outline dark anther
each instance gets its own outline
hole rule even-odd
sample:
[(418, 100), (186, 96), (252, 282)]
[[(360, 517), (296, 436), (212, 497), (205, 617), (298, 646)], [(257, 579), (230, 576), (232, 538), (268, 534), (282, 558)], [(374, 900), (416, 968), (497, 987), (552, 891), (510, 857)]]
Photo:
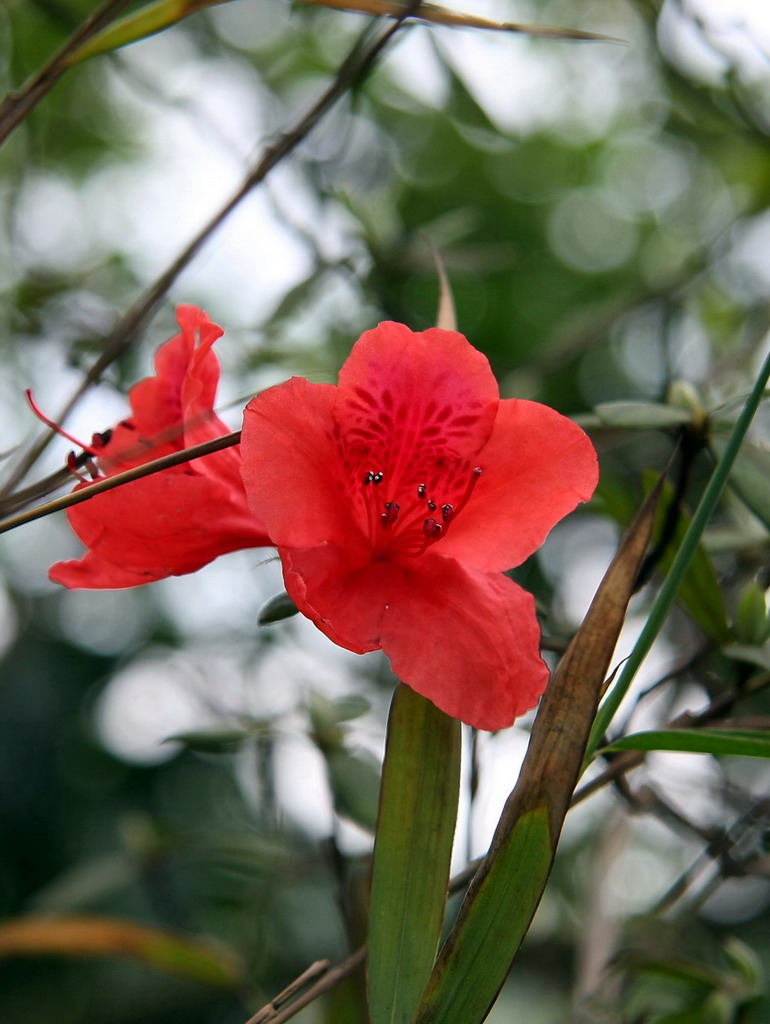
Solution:
[(372, 475), (372, 482), (376, 485), (381, 484), (383, 477), (383, 472), (378, 472)]
[(399, 504), (394, 502), (388, 502), (384, 504), (385, 511), (381, 516), (382, 526), (390, 526), (396, 522), (400, 509)]
[(434, 539), (439, 537), (442, 531), (442, 527), (441, 524), (437, 523), (435, 519), (429, 518), (424, 521), (423, 530), (424, 535), (429, 539)]
[(425, 498), (426, 492), (426, 485), (423, 483), (419, 484), (417, 491), (419, 499)]
[(366, 475), (363, 482), (365, 486), (369, 484), (374, 480), (374, 473), (370, 471)]
[(442, 507), (442, 519), (445, 524), (449, 524), (453, 515), (454, 507), (452, 504), (444, 504)]
[(111, 428), (103, 432), (95, 432), (92, 436), (91, 446), (95, 448), (104, 447), (109, 443), (113, 432)]
[(427, 503), (427, 506), (430, 511), (435, 511), (437, 507), (435, 502), (431, 499), (429, 499)]

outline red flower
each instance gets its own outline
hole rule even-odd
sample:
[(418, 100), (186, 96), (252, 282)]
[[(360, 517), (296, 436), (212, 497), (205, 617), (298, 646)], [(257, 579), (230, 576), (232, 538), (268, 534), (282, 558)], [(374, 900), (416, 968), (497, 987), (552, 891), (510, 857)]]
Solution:
[[(249, 511), (240, 472), (241, 457), (238, 447), (232, 447), (126, 484), (70, 508), (67, 513), (71, 527), (89, 550), (80, 561), (58, 562), (49, 570), (50, 579), (71, 588), (124, 588), (195, 571), (219, 555), (237, 549), (271, 544), (262, 525)], [(98, 467), (108, 477), (164, 455), (225, 435), (229, 429), (213, 412), (220, 365), (211, 348), (223, 332), (201, 309), (181, 305), (176, 312), (181, 333), (161, 346), (155, 357), (156, 375), (139, 382), (129, 393), (132, 415), (107, 434), (94, 437)]]
[(251, 510), (264, 522), (281, 556), (287, 590), (301, 611), (337, 644), (358, 654), (381, 648), (389, 656), (394, 673), (449, 714), (477, 727), (494, 730), (509, 726), (517, 716), (535, 705), (547, 682), (548, 671), (539, 654), (539, 631), (532, 597), (502, 573), (523, 561), (540, 546), (554, 524), (593, 493), (598, 475), (596, 453), (579, 427), (544, 405), (522, 400), (502, 400), (487, 360), (458, 333), (435, 329), (416, 334), (401, 324), (386, 323), (362, 335), (342, 369), (337, 387), (294, 378), (257, 396), (247, 405), (242, 439), (243, 473)]

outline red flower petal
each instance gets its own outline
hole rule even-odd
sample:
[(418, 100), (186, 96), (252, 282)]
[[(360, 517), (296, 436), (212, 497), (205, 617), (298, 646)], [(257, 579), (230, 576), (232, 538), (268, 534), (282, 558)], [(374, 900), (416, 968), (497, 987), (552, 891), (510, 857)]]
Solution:
[(243, 477), (251, 509), (261, 509), (258, 514), (277, 547), (305, 547), (333, 543), (360, 547), (363, 539), (353, 519), (345, 494), (340, 489), (341, 454), (334, 433), (333, 410), (337, 395), (336, 386), (310, 383), (297, 377), (268, 389), (250, 401), (245, 410), (241, 446), (243, 458)]
[(218, 360), (212, 349), (213, 344), (224, 332), (219, 326), (211, 322), (206, 313), (194, 306), (179, 306), (176, 317), (182, 331), (158, 348), (154, 361), (156, 374), (141, 381), (131, 389), (129, 396), (132, 416), (115, 428), (101, 455), (100, 465), (107, 473), (114, 473), (227, 433), (229, 428), (212, 412), (220, 373)]
[(383, 471), (385, 486), (393, 479), (406, 486), (423, 479), (428, 466), (434, 474), (437, 460), (455, 464), (474, 457), (489, 438), (499, 399), (498, 386), (485, 356), (472, 347), (460, 333), (434, 329), (415, 334), (402, 324), (387, 322), (362, 335), (339, 373), (339, 398), (333, 414), (348, 460), (360, 464), (353, 483), (358, 483), (361, 470)]
[(123, 589), (154, 582), (156, 578), (152, 573), (137, 573), (123, 569), (101, 559), (91, 552), (87, 552), (82, 559), (55, 563), (49, 570), (49, 578), (54, 582), (72, 589)]
[(206, 313), (196, 307), (180, 306), (177, 310), (177, 319), (182, 332), (160, 347), (155, 357), (156, 374), (141, 381), (131, 389), (130, 400), (134, 421), (141, 432), (148, 435), (156, 434), (179, 425), (188, 418), (196, 416), (211, 416), (220, 374), (218, 361), (212, 350), (213, 343), (225, 332), (219, 326), (211, 322)]
[(384, 560), (357, 566), (348, 565), (345, 552), (326, 547), (299, 551), (281, 551), (287, 589), (301, 611), (337, 644), (360, 654), (380, 647), (389, 655), (394, 674), (449, 714), (481, 729), (496, 730), (509, 726), (516, 717), (534, 706), (545, 688), (549, 673), (539, 654), (540, 633), (531, 596), (503, 574), (488, 574), (459, 564), (455, 560), (431, 555), (413, 561), (412, 568)]
[(520, 564), (540, 546), (552, 527), (580, 503), (590, 499), (598, 481), (598, 464), (595, 450), (585, 433), (571, 421), (548, 407), (534, 402), (512, 399), (501, 401), (492, 435), (478, 457), (483, 472), (467, 504), (440, 542), (440, 554), (486, 571), (505, 570)]
[[(261, 523), (249, 511), (240, 471), (240, 452), (233, 447), (167, 470), (94, 497), (68, 510), (68, 523), (90, 551), (81, 560), (53, 565), (49, 575), (55, 581), (71, 587), (124, 587), (194, 571), (219, 555), (240, 548), (271, 544)], [(226, 433), (228, 427), (212, 412), (220, 366), (211, 346), (223, 332), (196, 307), (180, 307), (177, 312), (181, 333), (161, 346), (155, 359), (157, 374), (138, 383), (129, 394), (134, 417), (119, 424), (99, 451), (98, 466), (106, 476)]]
[(384, 560), (372, 561), (365, 556), (352, 562), (348, 548), (330, 544), (305, 548), (279, 548), (287, 591), (299, 610), (335, 643), (360, 655), (380, 648), (383, 609), (388, 601), (387, 594), (399, 587), (404, 573), (396, 563)]
[[(124, 579), (126, 573), (140, 577), (135, 582), (145, 582), (196, 571), (219, 555), (237, 549), (266, 545), (270, 542), (261, 525), (247, 510), (244, 498), (223, 484), (199, 475), (162, 472), (104, 493), (69, 509), (68, 519), (73, 530), (90, 551), (81, 562), (58, 563), (50, 569), (49, 578), (66, 585), (95, 588), (132, 585), (126, 582), (115, 583), (114, 579)], [(121, 570), (118, 576), (105, 570), (105, 565)]]
[(393, 673), (448, 714), (476, 727), (494, 731), (510, 726), (515, 718), (535, 706), (547, 684), (549, 672), (539, 653), (540, 635), (533, 597), (502, 573), (484, 573), (450, 559), (437, 556), (423, 559), (418, 572), (405, 579), (404, 589), (394, 596), (383, 623), (382, 648), (390, 657)]

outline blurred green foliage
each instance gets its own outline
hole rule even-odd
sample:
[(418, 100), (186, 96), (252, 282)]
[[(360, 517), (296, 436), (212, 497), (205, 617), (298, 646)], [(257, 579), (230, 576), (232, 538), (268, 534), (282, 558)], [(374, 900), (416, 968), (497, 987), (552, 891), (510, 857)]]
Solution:
[[(438, 286), (429, 239), (447, 265), (462, 330), (491, 360), (505, 394), (545, 401), (566, 413), (585, 415), (603, 460), (601, 495), (560, 534), (561, 554), (517, 570), (537, 596), (551, 646), (559, 650), (579, 615), (564, 594), (588, 586), (585, 552), (601, 562), (616, 523), (626, 523), (644, 490), (644, 473), (684, 459), (669, 539), (682, 531), (767, 341), (770, 66), (761, 36), (677, 2), (501, 3), (493, 16), (578, 27), (628, 38), (628, 46), (566, 43), (412, 26), (267, 183), (262, 230), (219, 231), (175, 284), (160, 315), (111, 369), (75, 419), (83, 438), (123, 416), (125, 388), (149, 371), (152, 351), (170, 332), (174, 302), (201, 302), (229, 332), (220, 347), (228, 401), (294, 373), (331, 380), (358, 333), (387, 317), (423, 329), (434, 321)], [(0, 958), (0, 1016), (5, 1024), (242, 1023), (314, 959), (342, 959), (364, 935), (368, 848), (391, 675), (381, 661), (336, 658), (295, 619), (258, 629), (259, 610), (279, 587), (274, 568), (246, 558), (138, 594), (68, 595), (45, 583), (46, 565), (77, 550), (62, 522), (44, 521), (4, 537), (0, 647), (0, 923), (31, 914), (103, 914), (216, 941), (245, 965), (232, 990), (125, 960), (50, 956)], [(130, 48), (86, 62), (67, 73), (0, 150), (0, 418), (9, 466), (34, 428), (21, 396), (30, 385), (52, 411), (73, 391), (112, 325), (226, 198), (251, 159), (319, 95), (365, 22), (360, 17), (273, 0), (234, 0)], [(576, 810), (538, 918), (491, 1020), (595, 1024), (755, 1023), (769, 1018), (766, 774), (762, 762), (666, 761), (668, 773), (653, 766)], [(763, 409), (671, 624), (662, 683), (640, 706), (645, 728), (734, 691), (733, 713), (759, 729), (767, 724), (767, 415)], [(18, 89), (92, 9), (84, 0), (14, 0), (2, 17), (0, 86)], [(360, 979), (354, 978), (298, 1021), (364, 1022)], [(502, 736), (481, 742), (480, 779), (515, 781), (515, 761)], [(25, 481), (61, 465), (67, 451), (58, 444)], [(190, 221), (179, 226), (172, 195), (189, 201)], [(246, 267), (252, 284), (234, 293), (232, 270)], [(126, 688), (137, 665), (144, 672), (141, 696)], [(636, 813), (630, 824), (612, 825), (617, 806)], [(168, 690), (172, 662), (183, 688)]]

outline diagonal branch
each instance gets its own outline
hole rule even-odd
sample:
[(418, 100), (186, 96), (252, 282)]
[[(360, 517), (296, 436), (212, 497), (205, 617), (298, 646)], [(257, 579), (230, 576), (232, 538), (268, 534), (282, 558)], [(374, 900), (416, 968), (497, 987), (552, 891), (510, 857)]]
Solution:
[[(401, 27), (405, 19), (416, 12), (421, 0), (414, 0), (405, 6), (402, 16), (366, 46), (370, 31), (366, 29), (358, 38), (330, 84), (303, 117), (265, 150), (258, 162), (248, 173), (239, 187), (219, 211), (209, 220), (181, 253), (117, 322), (105, 340), (104, 349), (56, 419), (60, 424), (64, 421), (90, 385), (98, 381), (106, 368), (125, 351), (178, 277), (216, 230), (254, 187), (262, 182), (273, 168), (296, 148), (343, 95), (360, 82), (373, 65), (381, 52)], [(51, 441), (54, 433), (47, 430), (22, 456), (0, 491), (0, 495), (9, 494), (26, 474)]]
[[(249, 1019), (245, 1024), (282, 1024), (316, 999), (341, 981), (364, 961), (366, 956), (366, 947), (361, 947), (337, 965), (327, 970), (328, 962), (322, 961), (312, 965), (283, 992)], [(286, 1006), (286, 997), (287, 993), (293, 996), (310, 978), (321, 972), (321, 963), (324, 971), (318, 980)]]
[[(581, 41), (626, 42), (618, 38), (582, 30), (513, 22), (498, 22), (476, 15), (460, 13), (427, 1), (413, 16), (427, 23), (462, 28), (470, 28), (524, 34), (536, 37)], [(404, 5), (400, 0), (394, 2), (387, 0), (299, 0), (306, 4), (385, 17), (403, 17), (402, 12)]]
[(161, 471), (213, 453), (240, 443), (241, 431), (236, 431), (210, 441), (178, 451), (132, 468), (125, 471), (96, 481), (70, 493), (0, 521), (0, 533), (6, 532), (12, 529), (87, 500), (103, 492)]

